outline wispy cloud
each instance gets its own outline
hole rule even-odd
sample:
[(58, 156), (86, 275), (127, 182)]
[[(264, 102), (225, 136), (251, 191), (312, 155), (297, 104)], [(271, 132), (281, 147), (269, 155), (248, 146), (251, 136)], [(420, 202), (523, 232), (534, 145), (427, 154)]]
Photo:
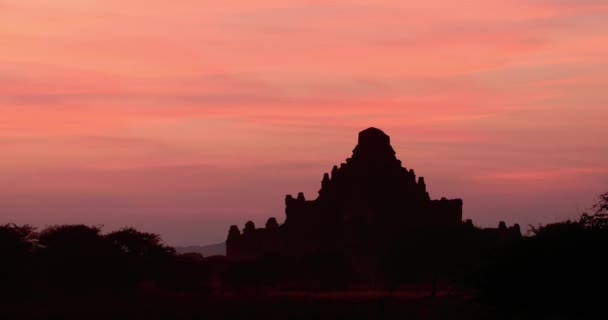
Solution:
[(525, 170), (490, 173), (471, 177), (474, 180), (482, 180), (499, 181), (503, 180), (522, 181), (547, 181), (549, 180), (554, 181), (581, 175), (599, 175), (608, 174), (608, 167), (598, 167), (580, 168), (574, 167), (570, 168), (566, 167), (564, 168), (560, 168), (544, 170)]

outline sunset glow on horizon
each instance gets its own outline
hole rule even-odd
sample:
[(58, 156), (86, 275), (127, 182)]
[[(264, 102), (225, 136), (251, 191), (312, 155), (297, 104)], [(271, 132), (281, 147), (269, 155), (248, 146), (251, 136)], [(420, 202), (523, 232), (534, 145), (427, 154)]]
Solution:
[(230, 224), (242, 225), (252, 217), (259, 227), (271, 216), (284, 220), (284, 195), (303, 191), (309, 199), (316, 197), (323, 174), (350, 157), (359, 131), (372, 126), (386, 131), (401, 162), (426, 179), (431, 197), (464, 198), (464, 217), (481, 226), (497, 226), (500, 219), (525, 226), (577, 217), (600, 193), (608, 191), (608, 89), (608, 2), (602, 0), (430, 1), (308, 1), (298, 2), (246, 0), (211, 1), (55, 0), (0, 0), (0, 224), (11, 222), (40, 226), (69, 223), (102, 224), (109, 230), (127, 225), (159, 234), (172, 246), (224, 242)]

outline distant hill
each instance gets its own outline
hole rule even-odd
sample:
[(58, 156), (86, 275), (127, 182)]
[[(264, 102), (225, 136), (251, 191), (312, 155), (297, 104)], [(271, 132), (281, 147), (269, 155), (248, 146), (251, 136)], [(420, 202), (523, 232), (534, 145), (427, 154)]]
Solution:
[(226, 255), (226, 247), (225, 243), (217, 243), (219, 244), (214, 244), (203, 246), (178, 246), (174, 247), (178, 254), (191, 253), (201, 253), (204, 257), (222, 255)]

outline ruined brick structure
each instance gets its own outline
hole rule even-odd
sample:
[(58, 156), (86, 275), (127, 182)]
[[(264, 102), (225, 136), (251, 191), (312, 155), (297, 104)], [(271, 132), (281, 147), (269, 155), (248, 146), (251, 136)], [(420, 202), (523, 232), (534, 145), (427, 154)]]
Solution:
[(396, 157), (388, 135), (376, 128), (369, 128), (359, 133), (358, 142), (351, 157), (339, 166), (334, 166), (330, 173), (324, 173), (318, 197), (313, 200), (306, 200), (303, 193), (299, 193), (297, 197), (286, 195), (286, 219), (280, 226), (275, 218), (270, 218), (264, 228), (256, 229), (252, 221), (248, 222), (241, 233), (237, 226), (231, 226), (227, 241), (227, 256), (234, 258), (253, 258), (268, 254), (293, 255), (316, 254), (326, 252), (343, 252), (364, 254), (381, 248), (403, 233), (430, 230), (437, 230), (462, 226), (463, 203), (461, 199), (451, 199), (431, 200), (423, 177), (417, 178), (413, 170), (406, 169)]

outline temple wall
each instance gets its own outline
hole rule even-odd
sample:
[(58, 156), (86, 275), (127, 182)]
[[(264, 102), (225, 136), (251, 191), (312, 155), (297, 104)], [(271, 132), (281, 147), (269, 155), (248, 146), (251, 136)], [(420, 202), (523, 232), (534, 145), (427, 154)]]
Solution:
[(437, 225), (446, 226), (457, 226), (462, 223), (463, 209), (463, 201), (460, 199), (447, 199), (443, 198), (440, 200), (431, 200), (430, 210), (433, 217)]
[[(359, 133), (359, 142), (353, 151), (353, 155), (339, 166), (334, 166), (330, 172), (323, 175), (319, 196), (313, 201), (306, 200), (304, 194), (300, 192), (297, 196), (287, 195), (285, 199), (285, 223), (279, 226), (275, 219), (270, 219), (265, 228), (256, 229), (252, 222), (247, 222), (242, 234), (235, 225), (230, 229), (227, 241), (227, 255), (231, 257), (246, 258), (254, 258), (262, 255), (278, 253), (302, 255), (323, 250), (343, 250), (349, 246), (357, 248), (369, 241), (376, 241), (378, 250), (394, 241), (393, 236), (401, 233), (424, 228), (431, 230), (442, 230), (463, 225), (463, 201), (459, 199), (451, 199), (431, 200), (425, 179), (421, 177), (417, 178), (414, 170), (403, 167), (390, 144), (390, 137), (377, 128), (369, 128)], [(508, 228), (501, 226), (495, 232), (497, 237), (510, 238), (520, 234), (518, 227)]]

